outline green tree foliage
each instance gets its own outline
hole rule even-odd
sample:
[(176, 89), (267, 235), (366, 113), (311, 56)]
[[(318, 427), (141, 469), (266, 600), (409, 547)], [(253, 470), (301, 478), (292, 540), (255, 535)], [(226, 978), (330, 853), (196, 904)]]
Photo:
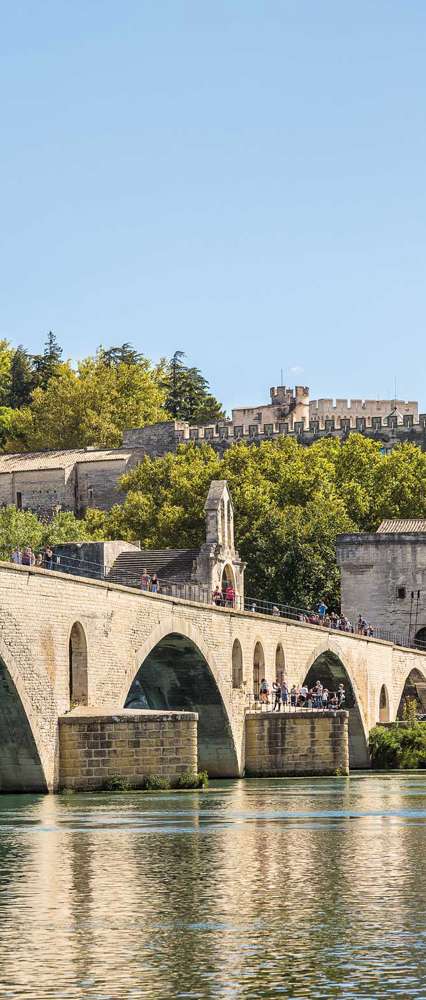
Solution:
[(76, 518), (71, 512), (58, 512), (49, 523), (44, 523), (34, 514), (28, 511), (17, 510), (15, 506), (8, 506), (0, 509), (0, 559), (9, 559), (11, 552), (16, 546), (23, 547), (29, 544), (35, 552), (48, 543), (55, 544), (71, 542), (95, 540), (102, 536), (91, 523)]
[(13, 355), (10, 372), (10, 380), (8, 400), (8, 404), (12, 409), (17, 409), (29, 403), (31, 399), (31, 395), (35, 385), (35, 374), (33, 368), (31, 357), (23, 346), (19, 345)]
[(426, 768), (426, 723), (413, 722), (405, 726), (394, 725), (385, 728), (380, 726), (374, 727), (369, 733), (369, 746), (373, 767), (379, 769), (409, 769)]
[(401, 445), (388, 456), (383, 456), (377, 443), (354, 433), (344, 444), (332, 439), (325, 439), (307, 448), (288, 437), (256, 446), (239, 443), (227, 450), (222, 458), (208, 445), (188, 444), (179, 448), (178, 453), (155, 459), (147, 458), (121, 480), (126, 496), (123, 506), (116, 506), (109, 514), (91, 513), (108, 537), (140, 540), (144, 547), (194, 547), (204, 540), (204, 503), (211, 479), (228, 479), (235, 507), (237, 540), (240, 554), (247, 563), (247, 594), (302, 607), (312, 607), (322, 597), (331, 608), (339, 604), (339, 576), (335, 555), (336, 535), (341, 532), (375, 530), (384, 516), (426, 516), (426, 455), (410, 444)]
[(7, 447), (8, 451), (83, 447), (93, 445), (105, 447), (118, 447), (121, 443), (124, 428), (143, 426), (164, 418), (163, 406), (165, 394), (161, 386), (161, 373), (146, 359), (136, 363), (105, 364), (102, 355), (81, 361), (76, 371), (68, 362), (57, 365), (55, 374), (49, 379), (46, 388), (34, 388), (30, 405), (20, 410), (14, 421)]
[(183, 361), (185, 354), (181, 351), (176, 351), (167, 366), (164, 375), (163, 383), (166, 391), (165, 408), (174, 418), (184, 420), (193, 424), (213, 422), (224, 418), (223, 410), (219, 402), (210, 394), (208, 383), (197, 368), (186, 366)]
[(10, 399), (11, 367), (14, 354), (14, 350), (6, 339), (0, 339), (0, 407), (9, 406)]
[(54, 333), (50, 331), (45, 342), (43, 354), (32, 356), (32, 364), (34, 375), (34, 387), (45, 389), (50, 379), (57, 374), (62, 357), (62, 350)]

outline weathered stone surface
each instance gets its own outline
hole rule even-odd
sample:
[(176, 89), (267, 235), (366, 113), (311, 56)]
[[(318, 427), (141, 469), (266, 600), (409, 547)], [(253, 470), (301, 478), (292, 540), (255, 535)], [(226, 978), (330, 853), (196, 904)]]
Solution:
[(100, 789), (112, 777), (126, 780), (134, 788), (142, 787), (145, 777), (156, 775), (173, 782), (186, 771), (197, 772), (197, 713), (129, 711), (116, 712), (112, 715), (88, 709), (78, 710), (59, 718), (59, 742), (60, 750), (59, 787), (83, 790)]
[(250, 712), (246, 714), (245, 737), (245, 772), (247, 776), (288, 776), (306, 774), (323, 775), (349, 772), (348, 713), (343, 711), (334, 712), (328, 711), (317, 713), (300, 711), (296, 713)]

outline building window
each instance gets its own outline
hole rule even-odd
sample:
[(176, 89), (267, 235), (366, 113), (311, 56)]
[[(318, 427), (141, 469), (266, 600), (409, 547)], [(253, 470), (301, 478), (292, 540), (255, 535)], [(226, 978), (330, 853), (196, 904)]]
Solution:
[(260, 423), (262, 422), (262, 412), (258, 412), (256, 416), (256, 420)]
[(345, 432), (350, 430), (350, 418), (340, 418), (340, 429)]
[(297, 434), (302, 434), (304, 430), (304, 421), (296, 421), (294, 424), (294, 432)]
[(284, 435), (288, 434), (289, 428), (289, 426), (287, 422), (283, 423), (279, 423), (278, 427), (279, 433)]
[(382, 418), (379, 416), (373, 416), (372, 419), (372, 428), (375, 430), (380, 430), (382, 426)]
[(389, 415), (387, 419), (387, 424), (389, 428), (395, 429), (397, 426), (397, 417), (393, 415)]
[(264, 434), (268, 436), (272, 436), (273, 432), (273, 423), (268, 423), (264, 425)]
[(198, 439), (199, 433), (198, 428), (194, 427), (192, 428), (190, 428), (189, 435), (190, 433), (190, 438), (191, 440), (195, 440)]
[(88, 487), (87, 492), (88, 500), (93, 500), (94, 495), (94, 491), (93, 487)]
[(219, 437), (222, 439), (226, 439), (228, 436), (228, 427), (226, 426), (220, 426), (219, 429)]
[(250, 437), (254, 437), (257, 435), (258, 431), (258, 426), (256, 425), (249, 425), (249, 435)]
[(313, 433), (317, 433), (319, 430), (319, 420), (313, 419), (309, 421), (309, 430)]
[(214, 435), (214, 428), (212, 427), (206, 427), (204, 431), (204, 438), (207, 439), (212, 439)]
[(361, 432), (366, 430), (366, 418), (364, 417), (357, 417), (356, 420), (356, 429)]
[(403, 425), (406, 427), (412, 427), (413, 425), (413, 415), (411, 414), (404, 414), (403, 417)]
[(397, 598), (400, 599), (404, 599), (406, 596), (406, 588), (403, 586), (399, 586), (401, 587), (397, 587)]
[(325, 430), (329, 432), (335, 430), (335, 422), (334, 418), (330, 418), (325, 420)]
[(234, 428), (234, 437), (239, 438), (243, 436), (243, 426), (241, 425), (235, 425)]
[(16, 506), (18, 510), (22, 510), (22, 494), (19, 490), (16, 494)]

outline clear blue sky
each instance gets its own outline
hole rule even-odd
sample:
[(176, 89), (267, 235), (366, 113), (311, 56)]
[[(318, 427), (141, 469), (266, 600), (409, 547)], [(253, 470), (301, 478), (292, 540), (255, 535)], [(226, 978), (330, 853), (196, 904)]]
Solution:
[(284, 382), (309, 384), (313, 396), (392, 396), (396, 374), (398, 395), (426, 403), (424, 380), (426, 356), (426, 2), (420, 0), (106, 0), (19, 0), (1, 5), (0, 74), (1, 309), (0, 334), (35, 351), (50, 328), (55, 330), (68, 356), (80, 357), (97, 347), (128, 340), (155, 359), (181, 348), (204, 372), (225, 405), (261, 402), (284, 368)]

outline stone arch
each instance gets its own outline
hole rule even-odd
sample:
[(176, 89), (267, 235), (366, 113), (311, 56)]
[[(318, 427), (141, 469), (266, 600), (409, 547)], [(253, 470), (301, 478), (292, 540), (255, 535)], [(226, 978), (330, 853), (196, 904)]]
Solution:
[(260, 683), (265, 674), (265, 657), (263, 647), (261, 642), (259, 639), (255, 644), (253, 656), (253, 693), (255, 700), (259, 700)]
[(213, 656), (201, 637), (197, 635), (189, 624), (171, 616), (168, 621), (157, 627), (136, 654), (134, 667), (123, 688), (121, 703), (128, 707), (169, 711), (178, 710), (194, 711), (198, 713), (198, 759), (199, 767), (207, 770), (210, 776), (234, 777), (239, 775), (238, 757), (233, 732), (219, 678), (219, 672)]
[(390, 721), (390, 716), (389, 697), (386, 685), (383, 684), (380, 691), (379, 702), (379, 722), (386, 722)]
[(235, 576), (233, 568), (229, 563), (226, 563), (224, 567), (222, 572), (221, 583), (221, 590), (224, 592), (229, 584), (233, 587), (235, 592)]
[(426, 626), (423, 626), (416, 632), (415, 637), (415, 645), (419, 648), (426, 651)]
[(276, 646), (275, 659), (275, 678), (276, 682), (282, 684), (286, 677), (286, 669), (285, 656), (283, 646), (281, 642)]
[(345, 664), (339, 650), (335, 650), (327, 644), (322, 644), (314, 652), (309, 659), (304, 681), (308, 688), (313, 686), (318, 678), (331, 691), (337, 690), (339, 682), (344, 684), (346, 695), (344, 708), (349, 712), (349, 759), (351, 768), (364, 768), (370, 766), (370, 759), (368, 747), (368, 733), (362, 713), (362, 707), (356, 684), (351, 671)]
[(416, 701), (418, 710), (426, 711), (426, 662), (425, 665), (425, 673), (416, 667), (411, 669), (404, 681), (398, 702), (397, 716), (398, 720), (404, 717), (404, 709), (407, 703), (411, 700)]
[(70, 705), (76, 704), (83, 705), (88, 705), (88, 677), (87, 644), (85, 632), (81, 623), (77, 621), (73, 625), (70, 631), (68, 647), (69, 655), (69, 687)]
[(0, 641), (0, 792), (47, 792), (49, 783), (47, 776), (48, 772), (52, 783), (53, 777), (52, 768), (48, 768), (42, 748), (41, 738), (28, 697), (23, 686), (17, 664), (2, 640)]
[(236, 638), (234, 641), (232, 651), (232, 686), (235, 690), (241, 688), (243, 680), (243, 660), (241, 642)]

